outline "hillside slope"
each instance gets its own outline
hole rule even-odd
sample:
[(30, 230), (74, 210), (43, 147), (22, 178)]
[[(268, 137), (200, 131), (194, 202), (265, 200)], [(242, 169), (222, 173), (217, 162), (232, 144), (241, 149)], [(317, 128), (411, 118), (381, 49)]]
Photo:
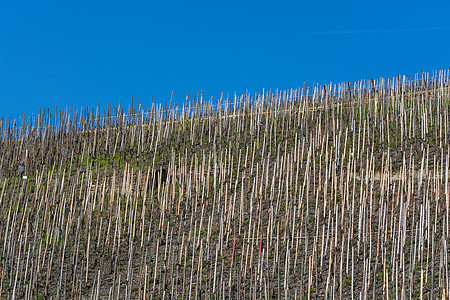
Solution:
[(161, 110), (139, 111), (135, 118), (123, 119), (123, 114), (98, 120), (88, 111), (67, 121), (67, 115), (40, 115), (16, 132), (3, 121), (0, 148), (0, 251), (1, 259), (0, 298), (112, 298), (116, 299), (217, 298), (237, 299), (337, 298), (365, 297), (369, 298), (417, 297), (422, 294), (432, 299), (449, 293), (448, 263), (449, 213), (449, 121), (450, 103), (447, 72), (424, 84), (396, 82), (352, 91), (330, 87), (310, 89), (314, 98), (303, 98), (300, 91), (261, 94), (255, 103), (244, 97), (232, 101), (227, 110), (205, 102), (189, 111), (177, 110), (163, 117)]

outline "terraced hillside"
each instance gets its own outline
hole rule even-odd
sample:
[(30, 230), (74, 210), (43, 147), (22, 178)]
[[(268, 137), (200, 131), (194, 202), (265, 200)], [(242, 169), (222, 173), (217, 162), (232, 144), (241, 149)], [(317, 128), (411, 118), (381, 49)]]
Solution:
[(243, 96), (221, 101), (215, 105), (200, 98), (194, 107), (170, 107), (165, 111), (153, 105), (150, 110), (104, 112), (100, 118), (89, 109), (78, 114), (60, 110), (55, 116), (46, 111), (24, 121), (2, 120), (0, 138), (0, 299), (85, 299), (275, 299), (426, 298), (432, 299), (449, 295), (449, 267), (448, 262), (449, 218), (450, 114), (449, 71), (416, 75), (417, 80), (406, 81), (402, 78), (345, 84)]

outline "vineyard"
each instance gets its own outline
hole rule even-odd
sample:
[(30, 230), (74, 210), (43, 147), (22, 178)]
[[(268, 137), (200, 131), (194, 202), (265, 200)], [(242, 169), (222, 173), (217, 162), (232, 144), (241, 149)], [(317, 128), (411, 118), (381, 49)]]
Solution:
[(173, 102), (144, 108), (68, 111), (42, 111), (30, 117), (4, 118), (0, 120), (0, 299), (393, 299), (425, 299), (446, 298), (450, 296), (448, 255), (450, 199), (450, 71), (438, 71), (412, 76), (337, 84), (222, 98), (215, 103), (200, 96), (177, 107)]

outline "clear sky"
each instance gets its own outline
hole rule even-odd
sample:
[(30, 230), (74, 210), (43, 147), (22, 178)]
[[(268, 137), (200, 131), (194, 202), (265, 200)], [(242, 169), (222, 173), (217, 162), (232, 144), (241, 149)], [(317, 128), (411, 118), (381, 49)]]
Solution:
[(447, 69), (450, 65), (450, 1), (243, 1), (84, 1), (0, 1), (0, 117), (24, 113), (29, 115), (42, 109), (94, 107), (100, 102), (103, 108), (108, 102), (113, 106), (130, 103), (132, 97), (147, 109), (152, 101), (163, 103), (174, 92), (175, 101), (181, 103), (187, 94), (196, 95), (202, 89), (205, 97), (217, 99), (223, 93), (260, 92), (264, 89), (288, 89), (306, 85), (394, 76), (438, 69)]

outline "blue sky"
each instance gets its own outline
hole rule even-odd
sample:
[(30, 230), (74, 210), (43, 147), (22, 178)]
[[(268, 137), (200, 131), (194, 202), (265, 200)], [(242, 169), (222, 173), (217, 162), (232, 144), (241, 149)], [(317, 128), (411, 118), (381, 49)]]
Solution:
[(130, 103), (132, 97), (147, 109), (152, 101), (163, 103), (174, 92), (175, 101), (181, 103), (187, 94), (196, 95), (202, 89), (205, 97), (217, 99), (223, 93), (260, 92), (264, 89), (290, 89), (298, 86), (384, 77), (448, 68), (450, 64), (450, 1), (445, 1), (294, 1), (227, 1), (45, 1), (2, 1), (0, 5), (0, 118), (21, 113), (29, 115), (42, 109), (96, 107), (99, 101), (104, 108), (109, 103), (113, 106)]

